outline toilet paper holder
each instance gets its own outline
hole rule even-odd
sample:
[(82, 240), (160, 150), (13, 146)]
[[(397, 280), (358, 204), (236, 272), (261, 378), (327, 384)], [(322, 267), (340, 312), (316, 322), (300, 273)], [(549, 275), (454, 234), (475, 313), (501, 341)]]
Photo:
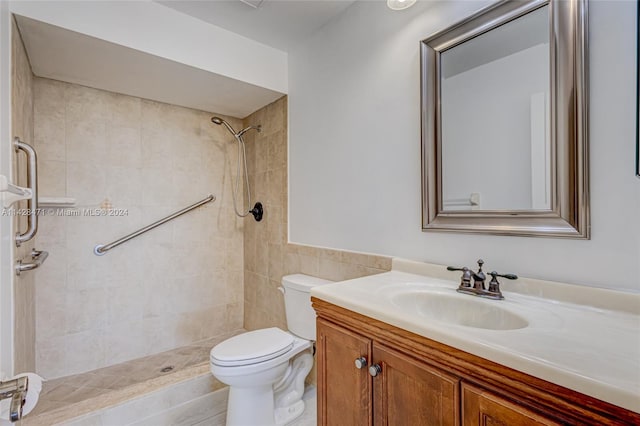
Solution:
[(4, 381), (0, 381), (0, 400), (2, 400), (11, 398), (9, 418), (10, 422), (15, 422), (21, 419), (28, 387), (28, 377), (20, 377), (13, 379)]

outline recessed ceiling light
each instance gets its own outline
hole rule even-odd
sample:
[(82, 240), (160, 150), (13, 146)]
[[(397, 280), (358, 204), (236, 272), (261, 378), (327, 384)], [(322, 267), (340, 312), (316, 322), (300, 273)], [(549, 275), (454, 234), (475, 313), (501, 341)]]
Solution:
[(387, 5), (390, 9), (395, 10), (401, 10), (406, 9), (410, 7), (414, 4), (415, 4), (416, 0), (387, 0)]

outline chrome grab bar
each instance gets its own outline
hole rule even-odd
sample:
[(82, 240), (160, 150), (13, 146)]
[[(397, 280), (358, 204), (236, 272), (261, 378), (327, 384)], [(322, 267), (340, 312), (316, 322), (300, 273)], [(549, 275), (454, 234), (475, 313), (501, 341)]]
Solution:
[(31, 252), (31, 258), (32, 262), (27, 263), (23, 263), (23, 260), (18, 260), (15, 267), (16, 271), (16, 275), (20, 275), (21, 272), (28, 271), (35, 269), (39, 267), (44, 263), (47, 258), (49, 254), (47, 251), (41, 251), (34, 248)]
[(102, 245), (96, 245), (93, 250), (95, 255), (102, 256), (108, 251), (122, 244), (159, 226), (188, 212), (203, 205), (216, 200), (215, 195), (209, 195), (208, 197), (170, 215), (151, 224), (108, 244)]
[(23, 151), (27, 156), (27, 172), (28, 170), (27, 184), (31, 192), (31, 196), (27, 199), (28, 217), (28, 229), (23, 233), (17, 232), (15, 239), (18, 248), (22, 244), (32, 239), (36, 234), (38, 226), (38, 218), (37, 214), (38, 206), (38, 200), (37, 157), (36, 152), (33, 147), (26, 143), (21, 141), (18, 137), (14, 137), (14, 149)]

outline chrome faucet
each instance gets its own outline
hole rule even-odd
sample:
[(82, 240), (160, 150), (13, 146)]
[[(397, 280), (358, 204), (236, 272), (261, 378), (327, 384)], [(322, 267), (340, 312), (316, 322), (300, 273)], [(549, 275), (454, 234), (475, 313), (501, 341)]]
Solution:
[(28, 377), (20, 377), (15, 379), (0, 382), (0, 400), (11, 398), (9, 418), (11, 422), (16, 422), (22, 418), (22, 412), (28, 387)]
[[(472, 271), (466, 267), (461, 268), (450, 266), (446, 268), (451, 271), (462, 271), (461, 281), (457, 291), (461, 293), (468, 294), (475, 296), (499, 300), (504, 299), (500, 289), (500, 284), (497, 279), (498, 276), (512, 280), (519, 278), (513, 274), (500, 274), (495, 271), (490, 272), (489, 274), (492, 278), (487, 289), (485, 287), (486, 276), (482, 269), (484, 262), (481, 258), (477, 262), (479, 267), (477, 272)], [(473, 286), (471, 286), (471, 279), (473, 279)]]

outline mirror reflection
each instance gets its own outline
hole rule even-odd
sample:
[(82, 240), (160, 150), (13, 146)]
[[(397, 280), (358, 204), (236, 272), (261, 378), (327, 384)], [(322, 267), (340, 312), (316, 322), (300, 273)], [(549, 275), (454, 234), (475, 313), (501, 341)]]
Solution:
[(550, 86), (549, 7), (545, 6), (446, 50), (440, 54), (440, 96), (442, 183), (442, 211), (473, 210), (551, 210), (550, 100)]

